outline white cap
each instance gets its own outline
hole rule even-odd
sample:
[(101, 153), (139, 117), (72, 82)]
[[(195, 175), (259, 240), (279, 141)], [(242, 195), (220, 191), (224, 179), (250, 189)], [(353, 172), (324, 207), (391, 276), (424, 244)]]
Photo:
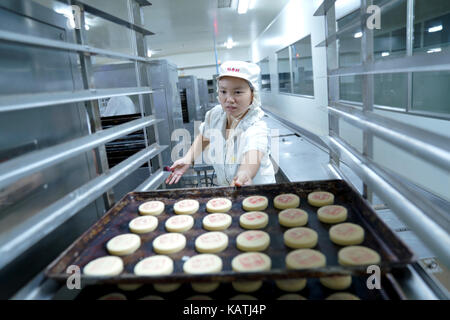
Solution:
[(255, 64), (242, 61), (227, 61), (222, 63), (219, 69), (219, 75), (216, 79), (226, 76), (241, 78), (249, 82), (253, 88), (258, 88), (258, 78), (261, 70), (259, 66)]

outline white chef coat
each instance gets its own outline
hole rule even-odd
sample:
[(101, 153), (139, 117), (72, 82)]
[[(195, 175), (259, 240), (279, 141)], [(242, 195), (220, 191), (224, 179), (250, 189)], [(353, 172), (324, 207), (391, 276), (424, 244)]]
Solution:
[(225, 186), (229, 186), (232, 182), (242, 161), (243, 155), (250, 150), (256, 150), (261, 151), (263, 155), (259, 169), (256, 175), (252, 180), (252, 184), (261, 184), (276, 183), (275, 178), (274, 169), (270, 157), (270, 138), (269, 131), (266, 124), (263, 120), (264, 113), (260, 107), (251, 105), (249, 111), (239, 123), (235, 129), (231, 130), (228, 139), (226, 140), (226, 131), (227, 115), (220, 104), (207, 112), (205, 116), (205, 121), (199, 126), (199, 131), (204, 137), (210, 141), (209, 149), (207, 150), (208, 154), (216, 173), (218, 184)]

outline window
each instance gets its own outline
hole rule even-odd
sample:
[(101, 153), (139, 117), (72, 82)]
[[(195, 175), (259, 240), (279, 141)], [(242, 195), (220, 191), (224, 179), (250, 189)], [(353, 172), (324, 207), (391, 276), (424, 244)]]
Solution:
[[(376, 107), (388, 107), (411, 112), (417, 111), (423, 114), (429, 114), (435, 116), (439, 114), (450, 114), (450, 90), (450, 71), (432, 71), (434, 72), (387, 73), (374, 75), (374, 103)], [(414, 7), (413, 54), (431, 54), (450, 51), (450, 0), (415, 0)], [(374, 61), (406, 56), (407, 40), (407, 0), (401, 0), (382, 10), (382, 16), (381, 29), (373, 29)], [(348, 29), (338, 36), (339, 67), (346, 67), (360, 65), (361, 60), (361, 37), (355, 35), (360, 27), (358, 26), (360, 11), (357, 10), (337, 21), (338, 27)], [(339, 77), (340, 100), (362, 103), (362, 83), (363, 77), (359, 75)], [(378, 1), (381, 5), (389, 2), (383, 1)]]
[(296, 94), (314, 96), (314, 83), (313, 79), (312, 58), (311, 41), (311, 37), (307, 35), (307, 37), (295, 43), (291, 46), (292, 54), (293, 87), (293, 93)]
[(278, 52), (277, 53), (278, 74), (279, 82), (279, 92), (282, 92), (287, 93), (291, 92), (291, 76), (289, 56), (289, 52), (290, 48), (288, 47), (287, 47)]
[(258, 64), (261, 69), (260, 88), (261, 91), (271, 91), (270, 73), (269, 64), (269, 60), (270, 59), (266, 58), (262, 60), (258, 63)]
[(311, 36), (308, 36), (277, 52), (277, 58), (279, 85), (279, 93), (290, 93), (299, 95), (314, 96), (314, 83), (312, 59)]

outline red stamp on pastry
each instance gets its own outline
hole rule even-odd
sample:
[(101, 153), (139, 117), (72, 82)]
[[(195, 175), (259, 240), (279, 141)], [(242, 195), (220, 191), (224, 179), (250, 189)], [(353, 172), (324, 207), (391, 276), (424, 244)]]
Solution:
[(328, 207), (323, 209), (323, 213), (329, 215), (334, 216), (338, 215), (344, 211), (344, 208), (338, 207), (334, 207), (334, 206), (332, 207)]
[(259, 232), (253, 231), (255, 232), (247, 232), (243, 233), (243, 237), (247, 240), (250, 241), (254, 241), (260, 239), (264, 237), (264, 233), (260, 232)]
[(226, 216), (221, 214), (210, 214), (212, 215), (208, 215), (207, 218), (210, 222), (214, 223), (224, 221), (226, 218)]
[(327, 193), (317, 193), (313, 194), (312, 198), (318, 200), (326, 200), (330, 198), (331, 196)]
[(247, 220), (252, 221), (257, 220), (261, 220), (265, 218), (265, 215), (263, 213), (259, 212), (253, 212), (245, 214), (244, 218)]
[(282, 195), (277, 197), (277, 201), (284, 203), (286, 203), (290, 202), (294, 200), (294, 197), (290, 195)]
[(256, 196), (252, 197), (251, 196), (248, 200), (248, 202), (252, 203), (250, 204), (255, 204), (260, 203), (265, 201), (265, 198)]
[(239, 258), (239, 262), (241, 263), (244, 268), (248, 269), (261, 266), (264, 265), (265, 261), (264, 260), (260, 255), (256, 254), (250, 254), (252, 255), (248, 255)]

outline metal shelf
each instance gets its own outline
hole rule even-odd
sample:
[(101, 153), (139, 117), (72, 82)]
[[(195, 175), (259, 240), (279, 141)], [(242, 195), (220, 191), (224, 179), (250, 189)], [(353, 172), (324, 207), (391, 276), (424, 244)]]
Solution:
[[(431, 249), (435, 252), (437, 257), (446, 265), (450, 267), (450, 253), (448, 249), (450, 246), (450, 237), (447, 231), (443, 229), (440, 225), (424, 213), (424, 199), (417, 197), (417, 193), (411, 194), (402, 182), (389, 175), (380, 168), (371, 160), (366, 158), (353, 148), (337, 136), (325, 137), (325, 141), (332, 151), (336, 152), (341, 157), (345, 157), (346, 162), (359, 177), (400, 217), (424, 242)], [(426, 212), (431, 208), (425, 208)]]
[[(76, 5), (83, 8), (87, 12), (114, 23), (128, 28), (140, 33), (145, 36), (150, 35), (154, 35), (154, 33), (147, 29), (143, 26), (131, 23), (128, 21), (120, 18), (90, 5), (89, 5), (82, 1), (78, 0), (71, 0), (72, 5)], [(141, 6), (147, 6), (152, 4), (147, 1), (143, 0), (138, 0), (140, 1), (135, 1)], [(67, 1), (63, 0), (57, 0), (63, 3), (67, 3)]]
[(7, 265), (66, 221), (114, 186), (147, 161), (160, 154), (160, 153), (168, 147), (155, 144), (130, 157), (113, 168), (107, 173), (101, 175), (68, 194), (6, 233), (0, 235), (0, 269)]
[(102, 89), (81, 90), (77, 91), (54, 92), (30, 94), (10, 95), (0, 95), (0, 112), (8, 112), (40, 107), (72, 103), (95, 100), (112, 97), (121, 96), (130, 96), (144, 94), (148, 94), (154, 92), (148, 87), (139, 87), (135, 88)]
[(0, 189), (9, 185), (19, 180), (24, 177), (45, 169), (92, 149), (123, 136), (161, 121), (162, 120), (155, 120), (153, 116), (149, 116), (137, 120), (131, 121), (127, 123), (94, 133), (90, 135), (35, 152), (29, 153), (0, 164)]
[(13, 32), (5, 31), (0, 31), (0, 41), (15, 43), (44, 48), (48, 48), (57, 50), (78, 52), (81, 53), (93, 55), (99, 55), (108, 57), (113, 58), (123, 59), (135, 61), (145, 62), (149, 62), (150, 60), (144, 57), (137, 56), (119, 53), (114, 51), (106, 50), (84, 45), (69, 43), (62, 41), (52, 40), (40, 37), (25, 35)]

